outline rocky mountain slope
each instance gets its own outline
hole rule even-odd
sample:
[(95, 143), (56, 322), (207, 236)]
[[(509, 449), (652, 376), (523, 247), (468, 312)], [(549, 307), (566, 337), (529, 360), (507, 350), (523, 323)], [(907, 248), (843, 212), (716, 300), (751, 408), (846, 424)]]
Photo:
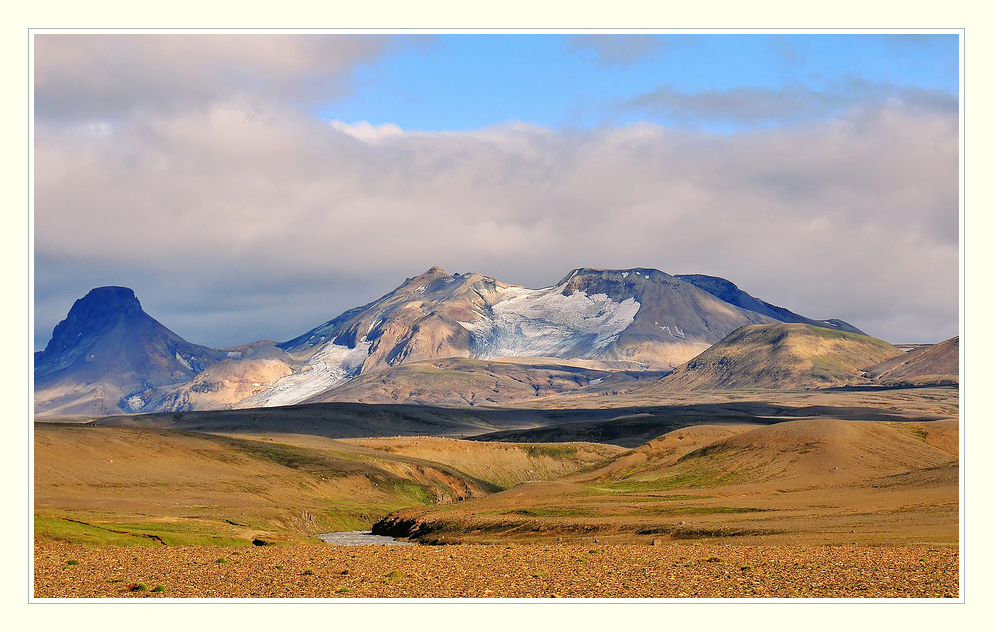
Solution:
[(677, 278), (704, 290), (733, 305), (768, 316), (778, 321), (790, 323), (803, 323), (837, 330), (863, 334), (866, 333), (839, 319), (815, 320), (802, 316), (784, 308), (776, 306), (756, 298), (741, 290), (732, 282), (718, 277), (696, 274), (690, 275), (676, 275)]
[[(355, 377), (384, 373), (374, 401), (408, 391), (407, 400), (418, 401), (416, 384), (407, 384), (416, 371), (396, 372), (398, 367), (453, 358), (487, 361), (511, 358), (546, 358), (586, 370), (560, 369), (580, 376), (577, 386), (605, 377), (589, 371), (667, 371), (695, 356), (743, 325), (774, 323), (786, 318), (826, 324), (841, 330), (855, 330), (844, 321), (813, 321), (751, 297), (723, 278), (688, 275), (685, 280), (657, 270), (642, 268), (623, 270), (576, 269), (551, 288), (531, 289), (507, 284), (477, 273), (450, 275), (436, 266), (369, 304), (354, 308), (298, 337), (283, 343), (261, 341), (221, 350), (190, 344), (143, 313), (132, 291), (125, 288), (99, 288), (77, 302), (45, 351), (36, 354), (36, 414), (96, 414), (259, 407), (335, 400), (334, 390)], [(524, 374), (524, 369), (492, 364), (481, 373), (478, 365), (464, 364), (452, 368), (487, 382), (496, 374)], [(507, 396), (495, 397), (500, 380), (496, 377), (478, 399), (506, 402)], [(470, 383), (467, 391), (449, 394), (470, 401), (478, 389)], [(509, 378), (518, 385), (545, 380), (540, 376)], [(530, 387), (522, 389), (519, 397), (530, 397)]]
[(868, 368), (866, 373), (878, 383), (889, 385), (928, 385), (959, 384), (959, 336), (950, 339), (934, 345), (915, 349), (902, 356), (898, 356)]

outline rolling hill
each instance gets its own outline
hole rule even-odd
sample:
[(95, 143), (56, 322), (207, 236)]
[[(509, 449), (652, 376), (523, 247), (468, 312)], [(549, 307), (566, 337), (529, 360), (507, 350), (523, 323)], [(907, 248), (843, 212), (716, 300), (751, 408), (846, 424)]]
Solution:
[(645, 390), (660, 393), (690, 390), (819, 388), (872, 383), (863, 370), (868, 367), (904, 354), (887, 342), (864, 335), (805, 324), (779, 323), (770, 325), (755, 325), (742, 327)]
[(489, 543), (582, 541), (591, 544), (659, 543), (692, 540), (728, 544), (795, 544), (799, 542), (824, 545), (936, 543), (956, 543), (958, 536), (958, 427), (955, 418), (918, 423), (885, 423), (828, 419), (806, 419), (758, 427), (747, 425), (698, 426), (675, 430), (611, 459), (600, 467), (554, 480), (521, 485), (489, 496), (446, 507), (418, 507), (396, 511), (373, 526), (374, 533), (411, 537), (425, 543)]

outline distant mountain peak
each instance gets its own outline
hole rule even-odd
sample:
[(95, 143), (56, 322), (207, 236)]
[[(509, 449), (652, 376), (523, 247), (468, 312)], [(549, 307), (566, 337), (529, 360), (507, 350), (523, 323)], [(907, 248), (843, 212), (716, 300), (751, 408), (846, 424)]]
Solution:
[(159, 387), (188, 382), (210, 364), (227, 357), (227, 353), (187, 342), (144, 312), (132, 289), (124, 287), (106, 286), (93, 289), (82, 298), (75, 301), (66, 318), (55, 327), (52, 338), (44, 350), (35, 354), (35, 383), (37, 406), (72, 414), (94, 412), (109, 414), (120, 411), (133, 412), (145, 406), (154, 398)]
[(115, 286), (106, 286), (93, 289), (83, 297), (75, 301), (66, 318), (60, 322), (53, 332), (53, 337), (39, 357), (47, 357), (62, 351), (77, 344), (80, 337), (86, 334), (93, 335), (110, 329), (123, 320), (140, 316), (143, 312), (140, 303), (131, 288)]
[(112, 316), (142, 313), (142, 309), (140, 303), (132, 289), (118, 286), (106, 286), (93, 289), (82, 298), (75, 302), (69, 313), (70, 317), (74, 316), (81, 319), (100, 319)]

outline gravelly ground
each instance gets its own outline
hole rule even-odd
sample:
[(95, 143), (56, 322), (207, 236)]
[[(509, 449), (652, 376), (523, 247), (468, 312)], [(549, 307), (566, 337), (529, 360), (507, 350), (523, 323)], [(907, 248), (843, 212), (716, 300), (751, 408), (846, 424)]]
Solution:
[(959, 554), (955, 548), (728, 546), (700, 544), (653, 546), (615, 545), (521, 545), (517, 546), (475, 545), (381, 547), (377, 546), (155, 547), (142, 548), (90, 547), (38, 539), (35, 543), (35, 598), (135, 597), (140, 598), (570, 598), (734, 598), (745, 597), (851, 598), (855, 597), (936, 598), (959, 596)]

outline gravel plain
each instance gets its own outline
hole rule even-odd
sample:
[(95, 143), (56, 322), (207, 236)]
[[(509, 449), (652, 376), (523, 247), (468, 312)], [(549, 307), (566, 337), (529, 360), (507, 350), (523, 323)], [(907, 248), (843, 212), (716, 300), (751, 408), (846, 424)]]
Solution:
[(732, 546), (695, 543), (646, 546), (605, 544), (390, 546), (108, 547), (73, 545), (37, 538), (34, 553), (34, 598), (182, 598), (243, 599), (302, 598), (905, 598), (957, 598), (959, 594), (959, 550), (952, 548)]

